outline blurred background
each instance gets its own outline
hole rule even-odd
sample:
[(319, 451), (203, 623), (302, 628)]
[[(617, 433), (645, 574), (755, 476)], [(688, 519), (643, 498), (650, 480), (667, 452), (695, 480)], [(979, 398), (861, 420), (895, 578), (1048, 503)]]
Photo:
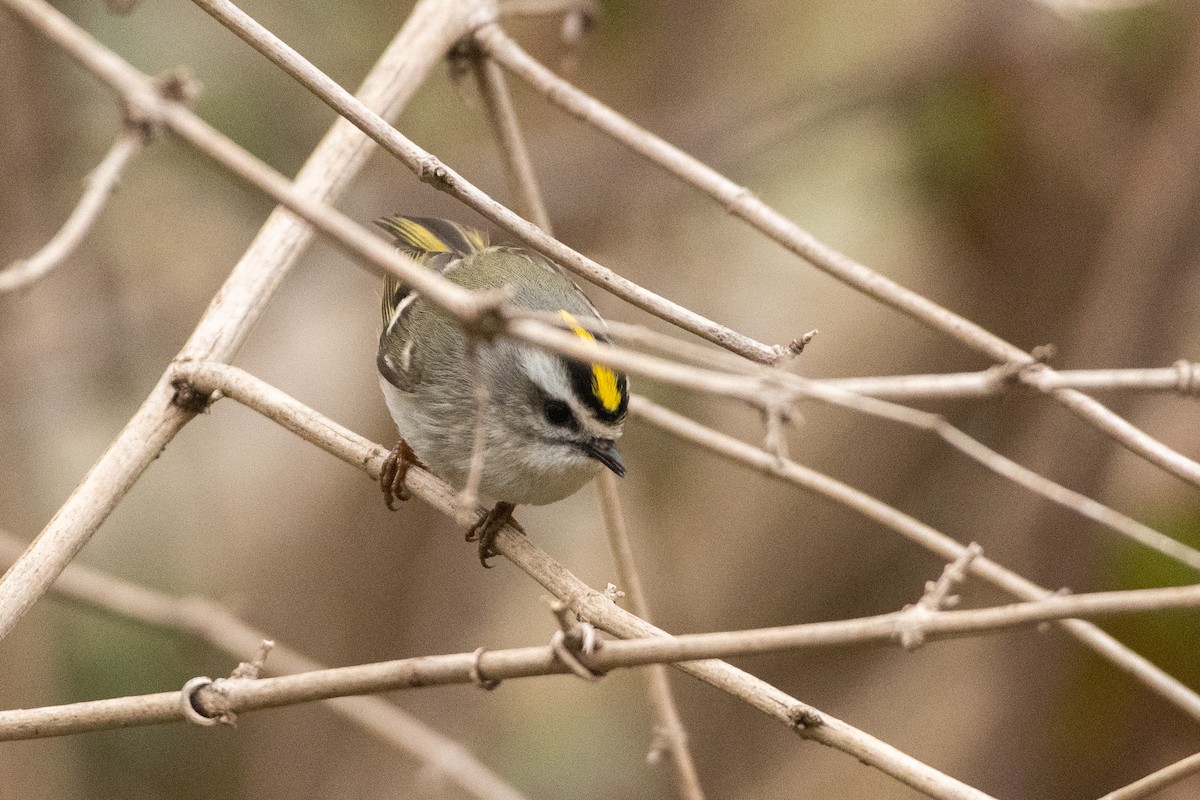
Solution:
[[(1159, 366), (1200, 357), (1200, 9), (1184, 0), (1082, 14), (1027, 0), (809, 0), (792, 4), (611, 0), (581, 51), (567, 52), (552, 21), (526, 21), (509, 28), (534, 54), (596, 96), (730, 176), (826, 242), (1026, 348), (1054, 342), (1062, 368)], [(413, 502), (390, 514), (372, 481), (229, 400), (184, 429), (81, 554), (82, 562), (174, 594), (210, 597), (283, 642), (331, 665), (546, 642), (554, 626), (535, 585), (505, 561), (486, 573), (453, 523)], [(141, 154), (81, 250), (32, 290), (0, 298), (0, 526), (27, 541), (38, 532), (146, 396), (272, 207), (270, 202), (167, 137)], [(980, 789), (1003, 798), (1092, 798), (1197, 750), (1196, 723), (1057, 631), (1027, 630), (903, 651), (870, 647), (739, 659), (739, 666)], [(793, 368), (813, 378), (984, 369), (977, 355), (831, 280), (729, 217), (717, 206), (544, 103), (511, 81), (558, 236), (633, 280), (765, 342), (785, 342), (814, 327), (821, 333)], [(889, 612), (915, 600), (941, 562), (850, 512), (727, 463), (633, 419), (626, 428), (624, 496), (656, 623), (676, 633), (767, 626)], [(168, 726), (0, 745), (0, 796), (6, 800), (459, 797), (422, 777), (417, 765), (316, 705), (242, 715), (237, 731)], [(882, 422), (813, 406), (790, 438), (792, 457), (868, 491), (1046, 586), (1083, 591), (1194, 582), (1187, 571), (1008, 485), (923, 435)], [(511, 681), (492, 694), (466, 686), (406, 692), (391, 699), (465, 745), (530, 798), (675, 797), (670, 767), (646, 763), (654, 726), (639, 673), (619, 672), (592, 686), (567, 677)], [(56, 230), (121, 126), (113, 98), (65, 57), (0, 11), (0, 265), (35, 252)], [(195, 105), (200, 115), (286, 174), (293, 174), (334, 118), (331, 111), (189, 3), (145, 2), (128, 17), (110, 14), (97, 2), (55, 5), (146, 73), (186, 64), (206, 87)], [(319, 242), (295, 269), (235, 363), (376, 442), (396, 440), (374, 373), (379, 280)], [(227, 675), (234, 660), (193, 641), (47, 597), (0, 646), (0, 708), (27, 707), (175, 689), (195, 674)], [(927, 405), (1002, 452), (1194, 545), (1200, 545), (1200, 494), (1127, 453), (1047, 400), (1014, 394), (1001, 400)], [(672, 678), (709, 798), (912, 798), (916, 793), (681, 675)], [(346, 87), (355, 87), (406, 16), (412, 3), (251, 0), (242, 6)], [(510, 200), (475, 86), (440, 67), (399, 118), (398, 128), (499, 199)], [(594, 587), (615, 579), (592, 487), (568, 500), (519, 514), (536, 543)], [(396, 211), (482, 221), (387, 158), (377, 156), (340, 205), (362, 223)], [(1105, 623), (1105, 628), (1200, 690), (1196, 615), (1164, 614)], [(1195, 400), (1126, 394), (1103, 400), (1190, 457), (1200, 457)], [(636, 379), (636, 391), (755, 443), (762, 425), (750, 410)], [(607, 316), (658, 326), (656, 320), (592, 290)], [(968, 604), (1002, 602), (998, 592), (968, 584)], [(1158, 796), (1196, 797), (1195, 779)]]

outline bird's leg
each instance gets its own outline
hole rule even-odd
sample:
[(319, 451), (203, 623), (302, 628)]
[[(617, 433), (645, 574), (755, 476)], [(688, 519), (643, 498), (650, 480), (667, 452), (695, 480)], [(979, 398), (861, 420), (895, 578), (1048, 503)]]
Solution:
[(498, 502), (495, 506), (485, 513), (466, 533), (466, 541), (479, 541), (479, 556), (480, 562), (484, 568), (492, 568), (487, 559), (498, 554), (491, 548), (495, 538), (505, 524), (509, 524), (520, 533), (524, 534), (523, 528), (511, 517), (516, 505), (508, 502)]
[(412, 465), (425, 467), (405, 440), (401, 438), (386, 458), (382, 466), (379, 482), (385, 498), (385, 503), (390, 510), (396, 510), (395, 500), (407, 501), (411, 495), (405, 484), (406, 475)]

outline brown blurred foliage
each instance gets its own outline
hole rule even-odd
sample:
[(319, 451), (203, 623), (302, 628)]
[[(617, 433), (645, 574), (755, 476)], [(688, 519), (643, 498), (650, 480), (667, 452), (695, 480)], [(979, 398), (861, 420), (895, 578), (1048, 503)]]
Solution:
[[(584, 88), (739, 181), (826, 241), (1026, 348), (1053, 341), (1062, 367), (1160, 366), (1199, 355), (1200, 15), (1183, 0), (1126, 11), (1061, 17), (1036, 2), (819, 0), (797, 3), (612, 2), (568, 74)], [(213, 597), (300, 651), (333, 665), (546, 641), (554, 625), (529, 581), (506, 564), (484, 573), (453, 524), (413, 502), (391, 515), (363, 476), (243, 409), (226, 402), (186, 428), (84, 551), (82, 560), (167, 591)], [(0, 298), (0, 526), (32, 538), (148, 392), (270, 209), (268, 202), (169, 138), (142, 154), (81, 251), (30, 291)], [(1003, 798), (1093, 797), (1195, 750), (1194, 722), (1057, 633), (1028, 631), (929, 645), (913, 654), (868, 648), (744, 659), (743, 667), (966, 782)], [(559, 237), (638, 282), (766, 342), (822, 330), (797, 367), (811, 377), (982, 369), (978, 357), (820, 275), (685, 188), (517, 88), (517, 100)], [(634, 421), (626, 433), (626, 498), (657, 624), (677, 632), (774, 625), (890, 611), (915, 600), (940, 563), (851, 513), (743, 471)], [(0, 798), (439, 798), (413, 765), (315, 706), (244, 715), (237, 732), (174, 726), (0, 745)], [(924, 436), (815, 406), (791, 439), (792, 456), (877, 495), (1044, 584), (1082, 590), (1183, 582), (1189, 576), (979, 470)], [(510, 681), (497, 693), (437, 688), (395, 697), (402, 706), (463, 742), (532, 798), (674, 797), (668, 768), (646, 764), (652, 724), (637, 673), (626, 672), (589, 686), (567, 678)], [(0, 265), (33, 252), (55, 231), (120, 126), (108, 92), (0, 12)], [(146, 72), (187, 64), (206, 88), (195, 107), (206, 119), (290, 175), (333, 119), (325, 107), (188, 3), (144, 3), (126, 18), (74, 0), (59, 7)], [(319, 244), (287, 283), (236, 363), (376, 441), (395, 439), (374, 375), (377, 280)], [(176, 688), (192, 675), (228, 673), (229, 659), (188, 641), (46, 599), (0, 647), (0, 707), (23, 707)], [(1040, 398), (939, 406), (963, 428), (1025, 464), (1194, 543), (1200, 542), (1198, 496)], [(674, 683), (709, 797), (910, 797), (913, 792), (839, 754), (805, 742), (730, 699), (681, 678)], [(346, 86), (355, 86), (408, 11), (383, 2), (321, 3), (249, 3), (243, 7)], [(474, 87), (439, 72), (398, 120), (400, 129), (502, 200), (505, 183)], [(593, 489), (519, 516), (537, 543), (595, 587), (613, 577)], [(362, 222), (396, 210), (479, 220), (381, 156), (341, 205)], [(1195, 614), (1123, 620), (1113, 631), (1199, 689)], [(1194, 401), (1113, 396), (1112, 406), (1192, 457), (1200, 455)], [(761, 423), (740, 408), (640, 381), (638, 391), (756, 442)], [(513, 31), (553, 67), (566, 56), (552, 25), (524, 22)], [(591, 291), (610, 317), (654, 324), (640, 313)], [(997, 593), (967, 586), (967, 602), (997, 602)], [(1195, 780), (1160, 797), (1194, 797)]]

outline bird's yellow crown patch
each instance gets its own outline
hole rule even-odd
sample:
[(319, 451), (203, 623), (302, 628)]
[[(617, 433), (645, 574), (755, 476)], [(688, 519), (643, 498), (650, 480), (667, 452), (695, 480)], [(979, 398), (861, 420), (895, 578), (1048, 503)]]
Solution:
[[(610, 412), (616, 412), (621, 406), (622, 396), (616, 373), (611, 368), (594, 362), (591, 366), (592, 378), (591, 391), (604, 409)], [(574, 316), (565, 310), (560, 310), (559, 314), (576, 336), (586, 341), (595, 342), (596, 338), (592, 333), (582, 326)]]

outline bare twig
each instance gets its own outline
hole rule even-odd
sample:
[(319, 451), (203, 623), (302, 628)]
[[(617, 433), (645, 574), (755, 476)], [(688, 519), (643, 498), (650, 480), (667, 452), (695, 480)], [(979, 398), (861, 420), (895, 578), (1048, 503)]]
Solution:
[(64, 224), (39, 252), (27, 259), (16, 261), (0, 273), (0, 294), (26, 288), (42, 278), (73, 253), (86, 236), (119, 183), (125, 169), (145, 144), (146, 130), (130, 125), (119, 136), (102, 161), (86, 178), (84, 193)]
[(925, 641), (928, 622), (935, 615), (958, 604), (960, 598), (950, 594), (953, 588), (964, 581), (971, 563), (981, 554), (982, 548), (976, 543), (969, 544), (960, 556), (946, 566), (937, 580), (927, 582), (924, 593), (918, 602), (904, 609), (906, 616), (906, 621), (900, 635), (901, 646), (907, 650), (915, 649)]
[[(587, 360), (599, 361), (633, 373), (648, 376), (697, 391), (738, 399), (763, 410), (767, 416), (769, 450), (786, 459), (781, 416), (798, 399), (817, 400), (933, 433), (952, 447), (989, 470), (1061, 506), (1193, 568), (1200, 569), (1200, 552), (1080, 493), (1056, 483), (1006, 457), (963, 432), (940, 415), (849, 392), (834, 383), (809, 380), (760, 365), (746, 364), (740, 376), (688, 365), (620, 348), (586, 342), (525, 315), (507, 320), (505, 331), (529, 342)], [(705, 350), (697, 352), (694, 345), (675, 341), (671, 348), (696, 360)], [(663, 347), (666, 337), (642, 330), (639, 338)], [(618, 335), (632, 336), (634, 329), (627, 325), (615, 325)]]
[(814, 395), (825, 402), (893, 421), (933, 433), (952, 447), (996, 474), (1060, 506), (1080, 515), (1196, 570), (1200, 570), (1200, 552), (1101, 503), (1049, 479), (1001, 454), (968, 435), (939, 415), (851, 393), (841, 394), (841, 389), (831, 389), (827, 386), (810, 386)]
[[(4, 637), (82, 547), (154, 459), (197, 410), (174, 404), (174, 392), (166, 375), (22, 557), (0, 581), (0, 640)], [(214, 299), (181, 353), (182, 357), (228, 360), (235, 354), (281, 281), (311, 240), (312, 230), (292, 213), (275, 210)], [(121, 94), (124, 103), (152, 115), (166, 113), (174, 131), (193, 141), (210, 129), (184, 107), (161, 100), (155, 84), (42, 0), (0, 0), (1, 4)], [(462, 4), (456, 0), (422, 0), (362, 86), (364, 103), (392, 115), (404, 105), (432, 66), (465, 29)], [(348, 123), (338, 119), (301, 170), (288, 194), (297, 203), (309, 198), (333, 201), (365, 162), (371, 150), (370, 142)], [(216, 142), (232, 144), (213, 132)]]
[[(708, 660), (680, 663), (679, 668), (705, 682), (744, 701), (801, 735), (849, 754), (932, 797), (984, 799), (988, 796), (951, 778), (846, 723), (805, 704), (745, 672), (720, 661)], [(250, 407), (289, 430), (377, 479), (388, 451), (315, 412), (279, 390), (237, 368), (217, 363), (181, 363), (176, 366), (175, 378), (206, 397), (214, 392)], [(499, 531), (492, 547), (569, 606), (579, 618), (622, 638), (664, 637), (668, 634), (616, 606), (606, 594), (591, 589), (548, 557), (509, 525)], [(457, 494), (447, 483), (414, 466), (405, 478), (411, 491), (442, 513), (454, 517)], [(489, 652), (481, 657), (489, 680), (504, 676), (491, 670)], [(475, 663), (475, 654), (468, 655), (465, 667), (466, 681)], [(162, 705), (163, 697), (152, 701)]]
[(503, 71), (490, 59), (477, 54), (473, 58), (473, 66), (478, 84), (505, 166), (515, 207), (522, 216), (552, 235), (551, 223), (534, 174), (532, 163), (519, 123)]
[[(655, 743), (648, 757), (653, 761), (657, 756), (659, 748), (667, 750), (671, 755), (681, 796), (689, 800), (702, 800), (704, 794), (688, 744), (688, 737), (670, 687), (665, 667), (657, 665), (648, 668), (647, 673), (649, 695), (659, 720)], [(634, 614), (643, 619), (650, 620), (650, 612), (644, 589), (638, 574), (617, 485), (617, 478), (609, 472), (603, 472), (597, 482), (606, 529), (620, 584), (629, 600)]]
[[(475, 31), (476, 40), (486, 53), (571, 114), (605, 132), (645, 158), (700, 189), (733, 214), (835, 278), (957, 340), (1000, 363), (1035, 364), (1035, 358), (991, 332), (829, 247), (758, 199), (747, 188), (739, 186), (711, 168), (634, 123), (557, 76), (529, 56), (495, 24), (488, 24)], [(1192, 484), (1200, 487), (1200, 464), (1146, 434), (1090, 397), (1071, 389), (1049, 389), (1041, 385), (1040, 377), (1051, 372), (1048, 368), (1021, 374), (1021, 379), (1054, 397), (1067, 408), (1138, 455)]]
[[(60, 597), (160, 628), (179, 631), (205, 642), (237, 659), (254, 650), (266, 637), (221, 606), (201, 598), (181, 598), (133, 584), (96, 569), (73, 562), (63, 572), (50, 590)], [(326, 700), (327, 707), (361, 729), (423, 763), (426, 768), (480, 800), (523, 800), (523, 796), (472, 755), (466, 748), (379, 697), (345, 697)], [(285, 646), (277, 643), (271, 653), (269, 673), (297, 673), (323, 670), (327, 667)], [(12, 564), (26, 548), (14, 535), (0, 530), (0, 564)]]
[[(511, 190), (521, 213), (548, 233), (552, 233), (550, 218), (539, 188), (502, 71), (487, 57), (477, 57), (474, 64), (478, 81), (487, 106), (491, 123), (507, 166)], [(660, 741), (671, 754), (681, 796), (687, 800), (703, 800), (704, 795), (687, 741), (687, 735), (670, 687), (664, 665), (653, 665), (647, 669), (648, 691), (658, 719), (657, 732), (651, 754), (658, 754)], [(631, 549), (615, 476), (606, 471), (599, 477), (600, 499), (609, 540), (621, 583), (625, 588), (636, 615), (648, 621), (650, 614)]]
[[(540, 646), (423, 657), (329, 669), (278, 646), (272, 650), (271, 663), (301, 670), (278, 679), (239, 673), (195, 691), (196, 710), (209, 717), (278, 706), (339, 698), (350, 695), (473, 682), (472, 671), (479, 671), (496, 680), (569, 673), (571, 667), (552, 658), (552, 648)], [(738, 631), (649, 637), (597, 642), (587, 657), (592, 667), (604, 672), (636, 666), (856, 644), (902, 644), (912, 608), (866, 618)], [(55, 590), (70, 598), (145, 622), (190, 633), (235, 654), (263, 648), (262, 635), (215, 605), (200, 599), (182, 600), (121, 581), (87, 567), (73, 565), (61, 575)], [(1042, 600), (997, 607), (930, 614), (924, 622), (924, 633), (932, 639), (996, 632), (1074, 616), (1120, 615), (1173, 608), (1200, 608), (1200, 586), (1048, 597)], [(35, 709), (0, 711), (0, 740), (26, 739), (184, 720), (177, 691)], [(437, 756), (432, 748), (457, 746), (407, 719), (396, 707), (384, 704), (404, 738), (418, 731), (423, 738), (402, 746), (445, 767), (469, 765)], [(334, 706), (354, 722), (360, 721), (353, 709), (369, 707), (361, 702)], [(18, 552), (10, 537), (2, 537), (0, 549)], [(571, 626), (565, 618), (566, 606), (559, 603), (555, 610)], [(561, 576), (570, 575), (554, 564)]]
[[(828, 379), (817, 382), (851, 391), (858, 394), (896, 401), (986, 398), (1000, 396), (1020, 385), (1004, 374), (1003, 368), (992, 368), (984, 371), (965, 373)], [(1186, 397), (1200, 397), (1200, 364), (1180, 359), (1172, 367), (1133, 369), (1058, 370), (1040, 379), (1045, 389), (1069, 388), (1093, 392), (1176, 392)]]
[[(788, 355), (788, 350), (761, 343), (646, 289), (566, 246), (540, 228), (491, 198), (445, 164), (401, 134), (380, 116), (348, 93), (289, 46), (227, 0), (192, 0), (200, 7), (284, 70), (344, 118), (358, 127), (411, 170), (421, 179), (450, 194), (488, 219), (507, 230), (558, 264), (650, 313), (748, 358), (773, 364)], [(495, 16), (492, 4), (483, 0), (469, 3), (471, 24), (482, 25)]]
[(1200, 754), (1194, 754), (1146, 776), (1131, 784), (1104, 795), (1098, 800), (1140, 800), (1153, 795), (1163, 789), (1200, 772)]
[[(710, 429), (636, 395), (631, 402), (631, 412), (680, 438), (700, 444), (719, 455), (826, 497), (900, 534), (911, 541), (950, 561), (962, 556), (966, 548), (945, 534), (863, 492), (825, 475), (790, 461), (779, 462), (775, 455)], [(1060, 624), (1076, 639), (1195, 718), (1200, 720), (1200, 695), (1092, 624), (1078, 620), (1069, 620)], [(1021, 599), (1032, 600), (1049, 598), (1052, 592), (984, 557), (978, 557), (971, 563), (971, 573)]]

